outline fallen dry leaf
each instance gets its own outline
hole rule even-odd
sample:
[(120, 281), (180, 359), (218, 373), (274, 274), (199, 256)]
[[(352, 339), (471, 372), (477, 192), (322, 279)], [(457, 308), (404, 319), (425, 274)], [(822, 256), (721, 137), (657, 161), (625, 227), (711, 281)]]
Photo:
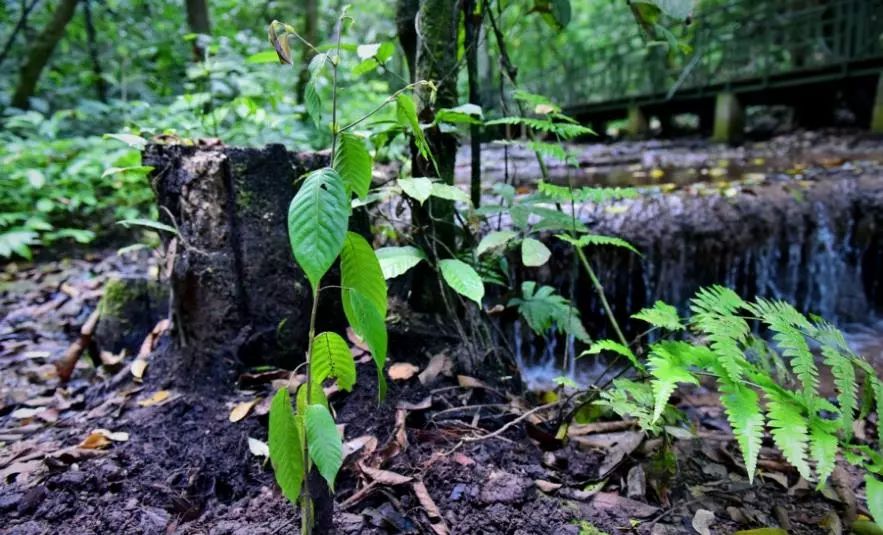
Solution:
[(425, 485), (422, 481), (416, 481), (411, 485), (420, 504), (426, 512), (430, 522), (433, 532), (437, 535), (448, 535), (449, 531), (447, 526), (442, 516), (441, 512), (431, 497)]
[(431, 358), (429, 363), (425, 369), (418, 376), (421, 384), (425, 385), (433, 383), (437, 378), (439, 374), (449, 375), (454, 365), (445, 353), (438, 353)]
[(36, 408), (21, 408), (14, 411), (10, 414), (13, 418), (23, 420), (32, 418), (36, 416), (47, 409), (44, 407), (38, 407)]
[(711, 531), (710, 529), (715, 520), (715, 516), (713, 512), (705, 509), (698, 509), (695, 514), (692, 520), (692, 528), (701, 535), (711, 535)]
[(374, 451), (378, 444), (377, 438), (372, 435), (362, 435), (344, 443), (342, 450), (344, 459), (364, 448), (365, 452), (362, 456), (368, 455)]
[(646, 518), (659, 513), (659, 508), (654, 506), (624, 497), (614, 493), (602, 492), (598, 492), (592, 499), (592, 505), (599, 509), (608, 510), (615, 510), (618, 514), (638, 518)]
[(392, 381), (402, 381), (411, 379), (419, 370), (418, 367), (410, 363), (395, 363), (390, 366), (387, 373)]
[(558, 490), (562, 487), (562, 484), (548, 481), (544, 480), (537, 479), (535, 482), (536, 486), (543, 492), (548, 494)]
[(372, 468), (366, 466), (360, 463), (359, 466), (362, 472), (371, 478), (375, 482), (382, 485), (392, 486), (405, 484), (412, 481), (411, 477), (402, 475), (391, 471)]
[(111, 440), (101, 433), (93, 431), (83, 441), (78, 444), (78, 448), (89, 449), (101, 449), (105, 448), (111, 444)]
[(412, 403), (407, 401), (399, 401), (396, 405), (396, 409), (403, 409), (409, 411), (416, 411), (429, 409), (432, 405), (433, 399), (431, 395), (416, 403)]
[(485, 383), (477, 379), (470, 376), (462, 375), (458, 375), (457, 378), (459, 386), (465, 388), (477, 388), (490, 389), (490, 387)]
[(463, 466), (467, 466), (474, 465), (475, 461), (470, 457), (466, 455), (461, 452), (457, 452), (453, 455), (452, 459), (459, 464)]
[(160, 390), (153, 394), (148, 398), (138, 401), (138, 405), (142, 407), (147, 407), (161, 404), (169, 399), (171, 394), (168, 390)]
[(108, 439), (114, 442), (124, 442), (128, 441), (130, 437), (129, 433), (121, 431), (113, 432), (107, 429), (99, 428), (92, 431), (91, 433), (94, 434), (98, 433), (104, 436)]
[(251, 437), (248, 437), (248, 444), (250, 452), (254, 455), (260, 457), (269, 457), (270, 452), (267, 443)]
[(254, 398), (254, 399), (238, 403), (231, 411), (228, 418), (230, 422), (234, 423), (240, 421), (246, 417), (251, 410), (260, 400), (260, 398)]
[(137, 359), (132, 362), (130, 370), (133, 376), (138, 380), (142, 379), (145, 371), (147, 367), (147, 361), (143, 359)]

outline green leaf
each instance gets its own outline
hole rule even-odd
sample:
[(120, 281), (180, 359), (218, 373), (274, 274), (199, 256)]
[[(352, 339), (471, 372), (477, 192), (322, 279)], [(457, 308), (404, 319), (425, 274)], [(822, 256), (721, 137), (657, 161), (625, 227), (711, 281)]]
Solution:
[(549, 259), (551, 255), (551, 251), (541, 242), (533, 238), (526, 238), (522, 240), (521, 249), (521, 257), (523, 265), (530, 267), (536, 267), (544, 265)]
[(113, 139), (124, 143), (131, 147), (141, 150), (147, 145), (148, 141), (144, 138), (140, 136), (122, 133), (120, 134), (104, 134), (103, 139)]
[(433, 182), (431, 185), (431, 196), (453, 201), (468, 203), (472, 203), (469, 195), (459, 188), (455, 186), (437, 182)]
[(591, 245), (595, 245), (599, 246), (604, 245), (623, 248), (633, 252), (639, 255), (641, 254), (636, 248), (626, 241), (620, 238), (610, 236), (589, 234), (580, 236), (578, 239), (567, 235), (559, 234), (556, 237), (571, 244), (576, 247), (582, 248)]
[(341, 438), (335, 422), (327, 407), (320, 404), (312, 404), (307, 406), (305, 414), (305, 426), (309, 455), (319, 472), (328, 483), (333, 494), (336, 476), (342, 464), (343, 455)]
[(503, 230), (499, 231), (493, 231), (484, 236), (479, 243), (476, 250), (476, 255), (479, 256), (488, 251), (505, 245), (518, 236), (517, 232), (509, 230)]
[(627, 358), (636, 369), (644, 371), (644, 367), (638, 360), (630, 348), (618, 342), (608, 339), (604, 339), (593, 342), (589, 349), (580, 354), (578, 358), (587, 355), (599, 354), (603, 351), (611, 351)]
[(335, 378), (341, 390), (350, 391), (356, 380), (356, 370), (354, 360), (348, 344), (338, 334), (331, 332), (324, 332), (314, 337), (310, 361), (312, 380), (319, 385), (327, 378)]
[(866, 474), (865, 479), (867, 506), (874, 520), (879, 525), (883, 525), (883, 483), (872, 474)]
[(518, 298), (509, 299), (508, 306), (517, 306), (520, 314), (524, 317), (531, 329), (538, 334), (543, 334), (554, 325), (569, 334), (584, 342), (591, 342), (590, 338), (582, 324), (578, 310), (564, 297), (555, 293), (555, 289), (550, 286), (540, 286), (538, 289), (535, 281), (524, 281), (521, 286), (522, 295)]
[(349, 307), (350, 301), (346, 294), (354, 291), (358, 292), (368, 300), (375, 309), (380, 317), (385, 319), (387, 311), (387, 286), (379, 262), (371, 245), (359, 234), (352, 232), (347, 232), (345, 241), (341, 253), (341, 272), (342, 300), (345, 314), (348, 319), (353, 316), (353, 312)]
[(676, 308), (662, 301), (656, 301), (652, 307), (645, 308), (630, 317), (644, 321), (656, 327), (676, 331), (686, 329), (681, 322)]
[(371, 186), (373, 160), (362, 138), (350, 133), (344, 132), (339, 137), (334, 159), (333, 166), (342, 178), (348, 195), (352, 191), (361, 199), (365, 198)]
[(173, 235), (178, 235), (178, 231), (174, 227), (155, 221), (147, 219), (139, 219), (127, 219), (119, 221), (116, 223), (127, 228), (131, 226), (138, 226), (152, 229), (154, 230), (167, 232)]
[(295, 258), (309, 280), (314, 291), (318, 288), (320, 280), (333, 263), (342, 249), (347, 230), (349, 214), (349, 205), (342, 179), (334, 169), (324, 168), (310, 173), (290, 204), (288, 216), (288, 226), (290, 243)]
[(290, 398), (287, 388), (280, 388), (272, 399), (269, 416), (269, 433), (268, 445), (275, 478), (286, 498), (293, 503), (297, 503), (304, 478), (303, 453), (303, 442), (292, 410)]
[(38, 233), (29, 230), (17, 229), (12, 229), (6, 232), (0, 233), (0, 257), (6, 258), (11, 257), (14, 252), (29, 261), (32, 257), (30, 246), (38, 243)]
[(397, 277), (405, 273), (422, 261), (427, 259), (425, 253), (417, 247), (409, 246), (401, 247), (386, 247), (376, 250), (376, 255), (379, 261), (382, 272), (385, 279), (389, 279)]
[(399, 178), (397, 181), (403, 192), (410, 197), (416, 200), (422, 205), (433, 193), (433, 183), (429, 178), (423, 177), (417, 177), (415, 178)]
[(808, 432), (806, 421), (797, 405), (784, 395), (776, 391), (767, 389), (765, 392), (768, 399), (767, 410), (771, 432), (774, 442), (782, 452), (786, 460), (796, 468), (801, 475), (808, 481), (811, 477), (811, 471), (806, 458), (808, 443)]
[(454, 291), (475, 302), (481, 307), (481, 301), (484, 295), (484, 285), (479, 275), (471, 266), (460, 260), (454, 259), (444, 259), (439, 262), (439, 266), (442, 276), (445, 281)]
[(838, 448), (838, 440), (833, 427), (834, 422), (822, 420), (814, 417), (810, 423), (810, 452), (812, 457), (816, 462), (816, 471), (818, 479), (818, 488), (821, 489), (826, 481), (833, 471), (835, 467)]
[(381, 400), (385, 397), (387, 386), (383, 371), (385, 366), (388, 347), (388, 335), (384, 317), (380, 315), (374, 303), (367, 297), (356, 291), (349, 291), (345, 295), (349, 302), (348, 309), (351, 315), (348, 319), (355, 333), (363, 339), (370, 349), (376, 367), (378, 383), (378, 393)]
[(722, 378), (719, 385), (721, 395), (720, 399), (741, 450), (749, 479), (752, 483), (756, 470), (756, 466), (763, 437), (764, 419), (761, 412), (757, 392), (746, 386)]
[(440, 123), (442, 122), (452, 124), (482, 124), (482, 108), (474, 104), (465, 104), (452, 108), (442, 108), (437, 111), (435, 115), (435, 122)]
[(251, 55), (246, 58), (246, 63), (251, 64), (255, 64), (276, 63), (280, 61), (279, 57), (274, 49), (270, 49), (268, 50), (262, 51)]
[(658, 420), (666, 406), (671, 395), (679, 383), (699, 384), (698, 379), (687, 368), (686, 354), (692, 349), (690, 345), (682, 342), (665, 341), (655, 344), (651, 347), (648, 362), (654, 379), (651, 384), (654, 394), (654, 408), (653, 423)]
[(410, 130), (414, 138), (416, 146), (421, 155), (425, 158), (429, 158), (429, 147), (418, 119), (416, 105), (410, 95), (403, 93), (396, 96), (396, 108), (397, 120), (402, 127)]
[(694, 0), (631, 0), (637, 4), (647, 4), (655, 7), (668, 16), (680, 21), (684, 21), (689, 17), (692, 12), (694, 4)]
[(308, 67), (310, 77), (304, 88), (304, 102), (307, 113), (317, 127), (320, 126), (322, 118), (322, 104), (317, 85), (320, 73), (328, 58), (327, 54), (323, 53), (318, 53), (311, 60)]

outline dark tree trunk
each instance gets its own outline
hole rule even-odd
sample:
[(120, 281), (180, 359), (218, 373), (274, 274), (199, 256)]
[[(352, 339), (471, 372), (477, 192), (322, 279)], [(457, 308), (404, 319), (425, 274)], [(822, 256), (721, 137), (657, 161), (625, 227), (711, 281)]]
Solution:
[(0, 54), (0, 65), (2, 65), (9, 53), (18, 35), (25, 27), (29, 16), (32, 10), (36, 7), (40, 0), (33, 0), (28, 4), (23, 4), (21, 13), (17, 22), (6, 41)]
[(415, 79), (415, 68), (417, 45), (416, 18), (420, 5), (420, 0), (397, 0), (396, 11), (396, 20), (397, 32), (399, 40), (404, 52), (408, 68), (409, 79), (413, 82)]
[[(314, 45), (318, 45), (318, 0), (303, 0), (303, 28), (302, 34), (305, 40)], [(310, 62), (314, 55), (313, 50), (303, 45), (302, 59), (296, 87), (296, 97), (298, 103), (303, 103), (305, 88), (309, 78), (309, 72), (308, 67)]]
[(91, 0), (84, 0), (84, 13), (88, 43), (89, 54), (92, 65), (96, 95), (97, 99), (102, 102), (106, 102), (107, 96), (106, 84), (103, 75), (102, 67), (100, 63), (99, 56), (96, 32), (93, 21), (91, 6)]
[(61, 0), (58, 4), (50, 21), (40, 34), (31, 48), (26, 61), (21, 70), (20, 77), (11, 101), (13, 107), (24, 109), (28, 109), (30, 98), (34, 95), (41, 73), (50, 60), (56, 46), (63, 36), (67, 25), (74, 15), (78, 0)]
[[(431, 101), (432, 90), (422, 86), (418, 91), (418, 115), (422, 124), (432, 123), (436, 109), (457, 106), (457, 45), (459, 14), (456, 0), (421, 0), (416, 25), (419, 30), (415, 63), (415, 79), (431, 81), (436, 85), (435, 102)], [(426, 137), (434, 159), (426, 159), (415, 151), (412, 164), (414, 176), (436, 177), (448, 184), (453, 184), (457, 148), (458, 144), (455, 136), (435, 127), (426, 130)], [(416, 225), (432, 234), (430, 248), (436, 249), (435, 239), (453, 251), (455, 234), (453, 202), (432, 198), (423, 208), (414, 211)]]
[[(481, 107), (478, 67), (478, 53), (480, 33), (482, 25), (482, 14), (476, 0), (464, 0), (464, 15), (466, 58), (468, 81), (469, 103), (474, 104)], [(481, 126), (473, 123), (470, 127), (471, 179), (470, 190), (472, 202), (477, 209), (480, 205), (481, 193)]]
[[(211, 25), (208, 0), (185, 0), (188, 27), (192, 33), (206, 35), (211, 35)], [(196, 61), (202, 61), (205, 56), (205, 51), (199, 39), (198, 38), (193, 41), (193, 50)]]

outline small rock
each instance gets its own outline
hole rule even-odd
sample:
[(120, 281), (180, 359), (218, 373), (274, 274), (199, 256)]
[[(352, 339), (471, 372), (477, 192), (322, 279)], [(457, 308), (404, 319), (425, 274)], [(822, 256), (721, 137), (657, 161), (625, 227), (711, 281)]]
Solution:
[(17, 505), (17, 512), (21, 515), (27, 515), (34, 511), (44, 501), (48, 494), (48, 492), (44, 486), (37, 486), (30, 489), (24, 493)]
[(702, 469), (703, 473), (717, 480), (723, 480), (728, 478), (728, 472), (726, 467), (720, 464), (711, 462), (713, 463), (703, 463)]
[(141, 533), (163, 533), (169, 521), (170, 517), (169, 513), (162, 509), (155, 507), (146, 507), (142, 509), (139, 525)]
[(692, 521), (692, 526), (695, 531), (701, 535), (711, 535), (710, 527), (712, 526), (715, 520), (715, 516), (713, 512), (705, 509), (698, 509), (695, 514)]
[(0, 496), (0, 512), (5, 512), (10, 511), (16, 508), (19, 502), (23, 495), (19, 493), (13, 493), (11, 494), (7, 494)]
[(466, 489), (466, 484), (460, 483), (455, 485), (451, 492), (449, 496), (449, 501), (459, 501), (462, 497), (462, 496)]
[(504, 471), (493, 471), (488, 478), (482, 487), (479, 499), (483, 503), (487, 504), (502, 503), (520, 503), (526, 498), (528, 490), (534, 485), (532, 481)]

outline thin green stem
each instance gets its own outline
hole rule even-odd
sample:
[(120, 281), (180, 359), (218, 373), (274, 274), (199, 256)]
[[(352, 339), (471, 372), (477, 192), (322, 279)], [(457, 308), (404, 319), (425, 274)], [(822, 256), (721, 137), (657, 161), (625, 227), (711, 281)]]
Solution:
[[(302, 533), (306, 535), (311, 534), (314, 521), (312, 513), (313, 509), (309, 485), (309, 476), (311, 469), (311, 464), (309, 456), (309, 446), (304, 435), (302, 453), (303, 457), (304, 475), (305, 482), (302, 486)], [(306, 383), (306, 404), (309, 404), (312, 398), (311, 354), (315, 336), (315, 326), (318, 308), (319, 296), (319, 289), (318, 284), (313, 289), (313, 298), (311, 310), (308, 340), (308, 345), (305, 363)]]
[(336, 55), (332, 64), (333, 69), (332, 88), (332, 142), (330, 156), (332, 163), (334, 160), (339, 132), (337, 126), (337, 83), (340, 58), (342, 31), (342, 23), (345, 15), (341, 15), (337, 23), (337, 32)]
[(340, 128), (338, 131), (340, 133), (344, 132), (360, 124), (382, 110), (387, 105), (395, 101), (398, 96), (403, 93), (426, 84), (428, 83), (424, 81), (419, 81), (417, 82), (411, 83), (389, 96), (379, 105), (372, 110), (361, 117)]
[(618, 338), (622, 345), (628, 347), (629, 345), (613, 313), (605, 294), (604, 289), (581, 248), (574, 247), (577, 253), (581, 263), (589, 276), (594, 287), (598, 295), (606, 314), (607, 314), (611, 325), (616, 333)]

